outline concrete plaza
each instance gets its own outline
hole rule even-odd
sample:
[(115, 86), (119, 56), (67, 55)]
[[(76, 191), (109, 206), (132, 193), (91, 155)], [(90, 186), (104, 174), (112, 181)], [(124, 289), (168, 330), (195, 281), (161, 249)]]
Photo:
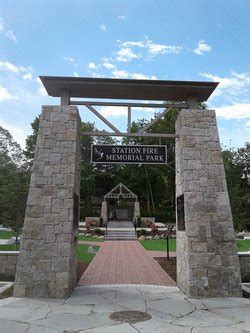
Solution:
[[(156, 332), (207, 333), (205, 332), (222, 333), (250, 332), (250, 300), (242, 298), (217, 298), (195, 299), (187, 298), (176, 286), (116, 285), (101, 285), (97, 286), (78, 286), (67, 300), (50, 299), (8, 298), (0, 301), (0, 333), (61, 333), (100, 332), (105, 333), (120, 332), (148, 332), (152, 333)], [(141, 311), (150, 315), (151, 319), (139, 322), (129, 322), (115, 321), (110, 318), (111, 313), (119, 311)]]

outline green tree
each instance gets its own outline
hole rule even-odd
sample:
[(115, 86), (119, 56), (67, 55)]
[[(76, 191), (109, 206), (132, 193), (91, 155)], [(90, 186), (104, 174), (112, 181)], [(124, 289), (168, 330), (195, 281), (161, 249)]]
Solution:
[[(127, 145), (132, 144), (159, 144), (167, 145), (167, 165), (138, 165), (92, 164), (90, 160), (91, 156), (91, 144), (115, 144), (120, 142), (110, 137), (81, 136), (81, 217), (97, 215), (100, 208), (100, 203), (104, 195), (120, 182), (124, 183), (128, 187), (137, 194), (141, 203), (142, 215), (147, 216), (151, 215), (156, 216), (158, 220), (165, 222), (175, 222), (175, 143), (174, 139), (141, 138), (123, 138), (121, 142)], [(249, 223), (249, 207), (248, 203), (249, 197), (247, 190), (246, 163), (246, 148), (238, 149), (224, 149), (222, 153), (224, 161), (230, 199), (235, 227), (238, 230), (250, 228)], [(15, 144), (11, 145), (11, 139), (9, 135), (5, 141), (11, 146), (5, 145), (0, 158), (4, 160), (2, 172), (0, 176), (0, 183), (8, 185), (8, 179), (12, 178), (11, 173), (16, 171), (16, 161), (21, 161), (23, 158), (21, 153)], [(175, 133), (175, 122), (178, 115), (178, 111), (173, 109), (147, 130), (148, 133)], [(25, 155), (32, 161), (34, 154), (36, 140), (39, 121), (39, 116), (32, 122), (33, 134), (27, 138), (26, 144)], [(144, 118), (132, 123), (131, 131), (136, 132), (150, 122)], [(93, 132), (97, 130), (94, 123), (82, 123), (81, 131)], [(204, 103), (198, 106), (202, 109), (208, 108)], [(0, 192), (0, 203), (3, 200)], [(0, 204), (0, 219), (2, 209)]]
[(24, 156), (26, 157), (27, 161), (27, 165), (30, 170), (31, 170), (35, 153), (35, 149), (38, 131), (39, 125), (40, 116), (37, 116), (31, 124), (31, 125), (33, 132), (33, 133), (26, 138), (26, 144), (24, 152)]
[[(124, 144), (160, 144), (167, 145), (167, 165), (125, 165), (121, 167), (118, 175), (119, 181), (123, 182), (134, 192), (138, 195), (141, 205), (142, 216), (156, 216), (157, 219), (164, 222), (175, 222), (175, 141), (172, 139), (166, 139), (150, 138), (146, 138), (125, 138), (123, 141)], [(178, 114), (177, 110), (172, 109), (146, 131), (149, 133), (175, 133), (175, 121)], [(132, 123), (131, 130), (133, 132), (137, 132), (150, 122), (144, 119), (142, 119)]]
[(25, 163), (25, 159), (21, 148), (19, 144), (13, 140), (13, 138), (8, 130), (4, 129), (1, 125), (0, 127), (0, 145), (1, 163), (7, 163), (14, 166), (18, 166), (22, 167)]
[(1, 142), (0, 159), (0, 223), (13, 229), (16, 233), (16, 238), (23, 225), (29, 182), (30, 175), (27, 169), (27, 164), (21, 148), (13, 139), (10, 133), (6, 130), (0, 127), (0, 138)]
[(29, 175), (22, 172), (17, 172), (13, 174), (10, 182), (6, 188), (5, 195), (4, 206), (5, 208), (3, 214), (4, 224), (12, 229), (15, 232), (16, 242), (17, 245), (17, 237), (21, 232), (23, 225), (28, 192), (29, 179)]
[(233, 148), (225, 148), (222, 152), (226, 175), (227, 184), (233, 218), (235, 229), (240, 231), (246, 229), (250, 229), (250, 222), (249, 218), (250, 214), (250, 209), (249, 205), (250, 197), (248, 190), (246, 161), (247, 147), (235, 149)]
[[(113, 144), (117, 141), (109, 137), (81, 136), (81, 183), (80, 192), (81, 208), (80, 210), (81, 214), (81, 218), (88, 216), (98, 215), (100, 210), (100, 205), (103, 197), (115, 184), (115, 179), (117, 176), (117, 170), (118, 166), (114, 165), (92, 164), (91, 161), (91, 145), (95, 143), (98, 144)], [(94, 123), (82, 122), (81, 127), (81, 131), (92, 132), (98, 131), (97, 130)]]

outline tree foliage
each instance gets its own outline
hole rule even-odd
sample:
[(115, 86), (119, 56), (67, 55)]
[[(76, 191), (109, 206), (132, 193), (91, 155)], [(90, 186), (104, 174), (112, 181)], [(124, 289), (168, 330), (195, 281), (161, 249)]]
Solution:
[[(137, 194), (141, 205), (142, 216), (155, 216), (159, 221), (168, 222), (175, 222), (175, 143), (173, 139), (139, 138), (125, 138), (118, 140), (108, 137), (81, 136), (81, 187), (80, 191), (81, 201), (81, 220), (86, 216), (96, 216), (100, 214), (102, 197), (120, 182), (124, 183), (130, 189)], [(0, 176), (0, 223), (10, 223), (23, 217), (27, 193), (29, 173), (25, 162), (25, 158), (29, 160), (31, 165), (35, 149), (35, 145), (39, 123), (39, 116), (32, 122), (33, 134), (27, 138), (24, 155), (20, 148), (13, 140), (8, 131), (1, 129), (0, 134), (0, 139), (3, 146), (0, 156), (1, 171)], [(143, 144), (160, 144), (167, 145), (167, 165), (131, 165), (101, 164), (91, 164), (90, 160), (91, 154), (91, 147), (93, 143), (104, 144), (112, 144), (121, 143), (126, 145)], [(249, 195), (247, 191), (246, 160), (246, 147), (237, 149), (223, 149), (222, 153), (224, 162), (231, 205), (234, 223), (237, 230), (250, 228), (249, 221)], [(171, 110), (151, 127), (146, 131), (157, 133), (175, 133), (175, 121), (178, 115), (177, 110)], [(136, 132), (150, 122), (144, 118), (132, 123), (131, 131)], [(97, 130), (94, 123), (87, 122), (81, 124), (81, 131), (93, 132)], [(201, 104), (200, 108), (205, 109), (206, 105)], [(13, 206), (13, 212), (10, 211)]]
[(37, 116), (31, 124), (31, 127), (33, 131), (33, 133), (26, 138), (26, 144), (25, 149), (23, 152), (25, 157), (27, 161), (27, 166), (29, 167), (30, 171), (33, 163), (33, 162), (35, 151), (36, 142), (39, 125), (39, 122), (40, 116)]
[(27, 162), (20, 146), (13, 139), (10, 133), (6, 130), (0, 127), (0, 141), (1, 145), (0, 152), (0, 224), (11, 228), (15, 231), (17, 236), (23, 225), (26, 203), (28, 191), (30, 175), (27, 166)]
[[(175, 156), (174, 151), (175, 143), (173, 139), (164, 138), (160, 140), (156, 138), (139, 138), (127, 138), (123, 140), (123, 144), (152, 144), (150, 145), (158, 144), (167, 145), (167, 165), (124, 165), (120, 170), (118, 176), (118, 180), (122, 182), (138, 195), (141, 207), (142, 216), (155, 216), (158, 220), (166, 222), (175, 222)], [(163, 117), (148, 129), (148, 133), (175, 133), (175, 121), (177, 117), (177, 110), (171, 110)], [(144, 119), (143, 119), (132, 123), (131, 132), (137, 132), (150, 122)]]
[(227, 184), (232, 212), (234, 224), (236, 229), (239, 230), (250, 229), (250, 206), (249, 208), (250, 195), (248, 190), (247, 177), (247, 161), (246, 157), (247, 151), (247, 147), (235, 149), (233, 148), (227, 148), (223, 150), (222, 154), (225, 168)]

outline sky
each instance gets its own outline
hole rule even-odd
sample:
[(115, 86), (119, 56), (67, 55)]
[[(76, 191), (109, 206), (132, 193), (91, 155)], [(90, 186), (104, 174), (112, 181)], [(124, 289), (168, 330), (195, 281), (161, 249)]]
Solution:
[[(41, 111), (41, 105), (59, 105), (59, 99), (48, 96), (39, 79), (39, 75), (53, 75), (62, 76), (173, 80), (214, 81), (221, 82), (207, 103), (210, 109), (216, 109), (221, 144), (225, 147), (242, 147), (250, 138), (250, 0), (120, 0), (35, 0), (0, 0), (0, 125), (9, 130), (15, 139), (24, 149), (26, 136), (32, 133), (30, 124)], [(126, 110), (122, 108), (104, 107), (98, 110), (123, 132), (126, 126)], [(81, 121), (93, 121), (100, 130), (108, 128), (89, 111), (80, 106)], [(154, 109), (132, 109), (132, 120), (144, 118), (149, 119), (154, 117)]]

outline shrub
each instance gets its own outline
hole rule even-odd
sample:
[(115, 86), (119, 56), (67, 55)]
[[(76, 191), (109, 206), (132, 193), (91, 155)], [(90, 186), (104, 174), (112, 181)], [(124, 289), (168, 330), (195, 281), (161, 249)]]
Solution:
[(141, 227), (141, 218), (142, 217), (138, 216), (136, 218), (137, 227)]
[(94, 231), (95, 234), (100, 235), (102, 234), (102, 232), (100, 228), (95, 228)]
[(96, 223), (94, 220), (87, 220), (89, 221), (85, 222), (85, 228), (89, 231), (91, 227), (94, 227)]
[(141, 229), (140, 232), (141, 237), (142, 236), (146, 236), (147, 235), (147, 231), (145, 229)]
[(159, 231), (155, 224), (153, 224), (149, 227), (151, 227), (151, 235), (154, 236), (159, 233)]

